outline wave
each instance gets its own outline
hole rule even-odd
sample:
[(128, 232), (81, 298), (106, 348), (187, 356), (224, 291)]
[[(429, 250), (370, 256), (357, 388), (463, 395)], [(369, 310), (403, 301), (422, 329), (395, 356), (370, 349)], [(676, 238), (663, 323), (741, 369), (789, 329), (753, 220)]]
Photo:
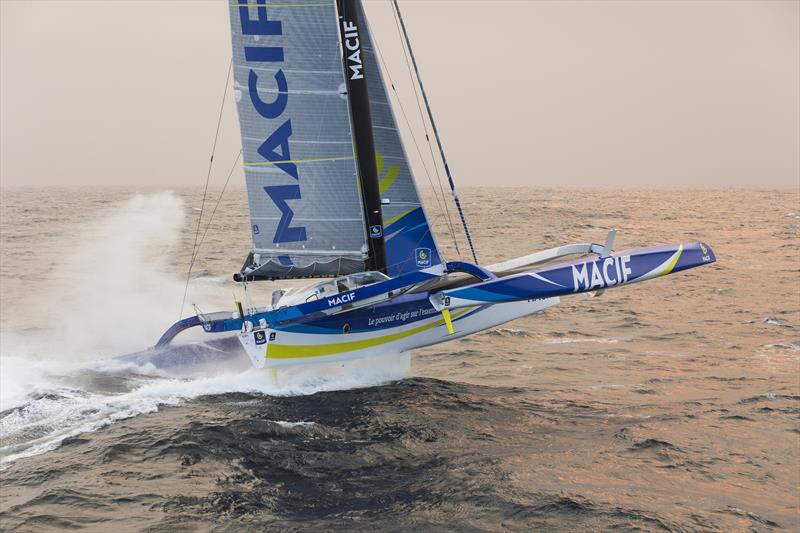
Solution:
[(0, 404), (0, 466), (54, 449), (66, 439), (97, 430), (113, 422), (158, 410), (162, 406), (176, 405), (185, 400), (207, 395), (236, 392), (278, 396), (313, 394), (322, 391), (350, 389), (380, 384), (407, 377), (410, 370), (410, 355), (390, 355), (372, 358), (368, 366), (352, 360), (349, 365), (311, 365), (301, 368), (288, 368), (272, 373), (242, 365), (238, 369), (226, 359), (215, 368), (204, 367), (205, 374), (190, 377), (172, 375), (149, 364), (142, 366), (114, 361), (91, 363), (30, 366), (27, 360), (15, 358), (3, 358), (4, 376), (15, 376), (17, 387), (4, 388)]

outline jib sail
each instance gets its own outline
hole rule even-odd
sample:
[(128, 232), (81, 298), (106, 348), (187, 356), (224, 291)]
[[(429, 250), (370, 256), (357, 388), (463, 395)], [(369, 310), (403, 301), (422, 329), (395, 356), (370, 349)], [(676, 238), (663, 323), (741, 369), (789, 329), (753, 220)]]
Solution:
[(358, 2), (359, 17), (362, 22), (361, 45), (368, 87), (378, 174), (381, 197), (390, 203), (382, 205), (387, 263), (387, 273), (391, 276), (431, 267), (442, 262), (417, 189), (410, 164), (403, 146), (396, 120), (389, 99), (373, 40), (360, 2)]

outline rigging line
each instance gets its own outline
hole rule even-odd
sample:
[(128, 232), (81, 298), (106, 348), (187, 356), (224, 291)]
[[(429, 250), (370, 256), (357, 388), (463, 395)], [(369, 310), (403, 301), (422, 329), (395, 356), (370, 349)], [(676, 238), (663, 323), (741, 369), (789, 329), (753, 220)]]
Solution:
[[(446, 203), (443, 195), (441, 199), (436, 193), (436, 189), (418, 144), (409, 120), (396, 89), (388, 69), (384, 61), (381, 53), (375, 42), (374, 44), (383, 68), (386, 73), (396, 97), (396, 99), (410, 133), (424, 170), (429, 182), (440, 213), (444, 214), (447, 210), (442, 207), (443, 203), (446, 209)], [(448, 227), (456, 248), (457, 253), (461, 256), (456, 237), (454, 227), (451, 222), (448, 214), (446, 218), (448, 223)]]
[[(239, 161), (242, 155), (242, 149), (240, 149), (231, 168), (218, 198), (212, 211), (204, 231), (197, 248), (197, 253), (195, 256), (195, 260), (204, 241), (213, 220), (215, 214), (219, 206), (233, 173), (237, 167)], [(194, 259), (192, 264), (194, 264)]]
[(450, 215), (448, 205), (445, 199), (445, 195), (439, 170), (430, 140), (427, 127), (427, 123), (424, 117), (421, 104), (409, 61), (410, 44), (408, 44), (408, 52), (406, 52), (406, 47), (403, 43), (403, 33), (398, 22), (398, 14), (393, 11), (393, 14), (396, 27), (401, 43), (411, 85), (413, 89), (418, 110), (425, 134), (426, 141), (428, 145), (431, 159), (436, 175), (443, 203), (444, 203), (447, 220), (452, 232), (456, 250), (460, 259), (462, 257), (455, 235), (454, 227)]
[[(429, 182), (440, 213), (445, 214), (448, 228), (453, 239), (457, 254), (461, 258), (461, 253), (458, 246), (454, 226), (451, 221), (443, 190), (441, 198), (436, 194), (436, 189), (426, 164), (415, 135), (400, 98), (388, 68), (383, 58), (376, 40), (372, 41), (383, 69), (389, 80), (397, 102), (410, 133), (413, 142)], [(436, 169), (435, 160), (434, 167)], [(441, 206), (444, 205), (444, 210)]]
[(197, 251), (196, 251), (199, 233), (201, 225), (211, 174), (213, 166), (213, 162), (219, 135), (220, 128), (232, 70), (233, 60), (231, 56), (227, 73), (222, 100), (221, 101), (212, 149), (208, 167), (200, 213), (196, 230), (191, 260), (191, 264), (195, 260)]
[(399, 7), (397, 0), (392, 0), (399, 23), (401, 27), (406, 44), (414, 69), (419, 86), (437, 144), (451, 190), (452, 196), (462, 223), (469, 246), (473, 256), (473, 260), (477, 263), (476, 253), (461, 205), (460, 201), (455, 190), (455, 185), (445, 155), (442, 144), (422, 82), (410, 42)]
[(197, 246), (204, 209), (206, 201), (209, 183), (213, 166), (213, 161), (218, 140), (220, 128), (232, 70), (233, 62), (233, 57), (231, 56), (227, 71), (223, 95), (220, 106), (214, 139), (212, 146), (211, 154), (208, 166), (204, 189), (203, 196), (192, 248), (192, 253), (186, 279), (184, 292), (179, 315), (179, 321), (182, 317), (183, 311), (187, 294), (191, 271), (196, 258)]
[(215, 214), (218, 208), (234, 171), (235, 170), (242, 155), (242, 149), (240, 149), (228, 174), (226, 180), (209, 218), (208, 222), (197, 247), (195, 255), (193, 256), (187, 273), (187, 277), (181, 310), (181, 316), (184, 305), (188, 289), (190, 276), (200, 250), (213, 220)]

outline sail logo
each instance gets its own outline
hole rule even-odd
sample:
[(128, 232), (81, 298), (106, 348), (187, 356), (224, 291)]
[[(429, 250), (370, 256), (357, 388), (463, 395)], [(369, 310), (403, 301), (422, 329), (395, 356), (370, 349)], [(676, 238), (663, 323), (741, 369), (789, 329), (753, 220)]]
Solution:
[(602, 260), (585, 263), (578, 265), (572, 265), (572, 271), (574, 287), (574, 292), (610, 287), (619, 284), (627, 282), (628, 278), (632, 271), (629, 265), (631, 257), (628, 255), (623, 256), (600, 258)]
[(355, 297), (355, 293), (349, 292), (351, 293), (346, 293), (332, 298), (328, 298), (327, 302), (329, 306), (333, 307), (334, 306), (338, 306), (346, 304), (353, 301)]
[(429, 267), (431, 264), (431, 250), (428, 248), (417, 248), (415, 251), (416, 265), (420, 267)]
[[(249, 70), (247, 83), (249, 98), (253, 108), (261, 117), (268, 120), (281, 119), (287, 107), (289, 94), (287, 77), (280, 65), (284, 62), (284, 50), (282, 46), (249, 44), (243, 47), (243, 54), (246, 63), (256, 63), (257, 67)], [(287, 200), (301, 200), (300, 183), (293, 183), (288, 185), (265, 186), (264, 190), (281, 213), (273, 239), (273, 243), (307, 241), (306, 228), (302, 226), (292, 227), (293, 212)], [(297, 166), (293, 160), (290, 151), (289, 140), (292, 134), (292, 123), (290, 118), (285, 118), (267, 137), (257, 149), (257, 153), (270, 165), (288, 175), (296, 182), (300, 179)], [(283, 28), (280, 20), (270, 20), (265, 0), (238, 0), (241, 32), (242, 36), (255, 36), (257, 41), (262, 36), (281, 36)], [(260, 80), (256, 70), (263, 74), (270, 66), (274, 66), (273, 78), (269, 93), (276, 95), (271, 101), (264, 101), (259, 92)], [(255, 19), (251, 10), (252, 6), (256, 8)], [(252, 232), (256, 235), (260, 233), (255, 226)], [(263, 82), (262, 87), (268, 82)]]
[(359, 39), (357, 26), (352, 21), (343, 21), (344, 42), (345, 46), (349, 53), (347, 57), (347, 65), (350, 71), (350, 80), (358, 80), (364, 78), (362, 70), (363, 66), (361, 56), (360, 39)]

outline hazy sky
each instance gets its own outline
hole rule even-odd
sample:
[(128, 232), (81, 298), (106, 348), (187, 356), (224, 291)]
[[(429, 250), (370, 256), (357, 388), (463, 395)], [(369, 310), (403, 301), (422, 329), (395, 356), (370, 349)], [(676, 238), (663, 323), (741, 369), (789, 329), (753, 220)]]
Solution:
[[(800, 186), (800, 5), (799, 1), (557, 2), (531, 1), (401, 0), (401, 5), (456, 180), (462, 184), (633, 186)], [(1, 40), (0, 176), (3, 185), (101, 184), (192, 185), (202, 188), (231, 49), (227, 1), (34, 1), (0, 0)], [(366, 12), (409, 116), (418, 117), (388, 0), (367, 0)], [(240, 146), (235, 106), (229, 92), (213, 181), (221, 182)]]

